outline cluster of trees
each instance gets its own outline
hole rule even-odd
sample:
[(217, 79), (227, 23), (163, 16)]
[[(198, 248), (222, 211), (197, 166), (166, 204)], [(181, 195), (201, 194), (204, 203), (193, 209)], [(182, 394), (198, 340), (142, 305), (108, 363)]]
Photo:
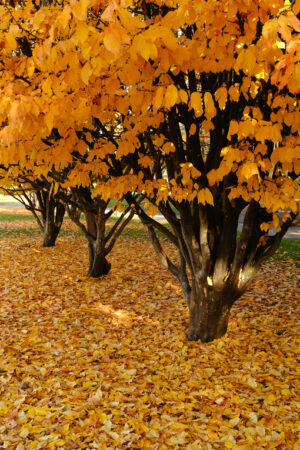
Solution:
[[(41, 210), (51, 203), (56, 212), (55, 229), (59, 228), (63, 215), (55, 202), (63, 205), (87, 237), (90, 257), (90, 274), (95, 277), (108, 272), (110, 267), (106, 258), (115, 241), (135, 212), (146, 227), (158, 257), (180, 283), (190, 311), (188, 339), (207, 342), (225, 335), (231, 306), (248, 287), (260, 265), (273, 254), (299, 211), (299, 87), (300, 83), (299, 38), (299, 2), (285, 0), (217, 0), (208, 1), (192, 0), (115, 0), (39, 1), (13, 0), (0, 6), (0, 161), (3, 185), (7, 188), (34, 187)], [(105, 225), (110, 215), (106, 205), (112, 200), (128, 205), (114, 228), (108, 232)], [(178, 250), (178, 258), (175, 262), (165, 251), (160, 239), (161, 232)], [(246, 209), (241, 235), (237, 236), (238, 217)], [(166, 218), (167, 225), (160, 224), (154, 217), (157, 210)], [(80, 211), (85, 213), (86, 223), (80, 221)], [(279, 210), (283, 210), (283, 223), (279, 221)], [(275, 226), (276, 233), (269, 232)]]

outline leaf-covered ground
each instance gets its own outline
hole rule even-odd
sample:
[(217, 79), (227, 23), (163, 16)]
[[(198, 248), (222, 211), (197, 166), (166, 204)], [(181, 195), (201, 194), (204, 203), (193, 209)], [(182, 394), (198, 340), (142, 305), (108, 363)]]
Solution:
[(87, 277), (87, 253), (85, 240), (71, 233), (59, 237), (56, 248), (40, 248), (40, 235), (1, 236), (0, 295), (0, 447), (11, 449), (163, 449), (279, 449), (297, 449), (297, 424), (299, 429), (299, 365), (297, 361), (299, 328), (297, 314), (299, 270), (291, 263), (274, 261), (264, 266), (250, 289), (233, 308), (228, 334), (223, 338), (212, 343), (187, 342), (185, 335), (188, 314), (181, 292), (173, 278), (162, 269), (147, 241), (128, 236), (119, 240), (111, 256), (112, 270), (108, 276), (96, 281)]

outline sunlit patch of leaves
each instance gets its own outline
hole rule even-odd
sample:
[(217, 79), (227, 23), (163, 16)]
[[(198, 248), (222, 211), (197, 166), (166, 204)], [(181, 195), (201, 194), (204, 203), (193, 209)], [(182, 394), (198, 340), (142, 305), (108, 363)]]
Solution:
[(0, 280), (0, 320), (2, 331), (0, 337), (0, 378), (1, 388), (0, 411), (0, 443), (3, 448), (27, 449), (62, 448), (185, 448), (189, 449), (258, 448), (293, 449), (296, 444), (297, 399), (296, 392), (298, 376), (297, 360), (299, 327), (295, 316), (299, 270), (289, 262), (271, 262), (265, 265), (252, 286), (233, 308), (228, 332), (225, 337), (209, 344), (187, 341), (185, 334), (188, 312), (179, 287), (167, 271), (162, 269), (146, 239), (122, 238), (111, 254), (112, 272), (107, 276), (95, 281), (87, 276), (86, 240), (70, 234), (59, 238), (55, 248), (40, 248), (40, 238), (2, 236)]

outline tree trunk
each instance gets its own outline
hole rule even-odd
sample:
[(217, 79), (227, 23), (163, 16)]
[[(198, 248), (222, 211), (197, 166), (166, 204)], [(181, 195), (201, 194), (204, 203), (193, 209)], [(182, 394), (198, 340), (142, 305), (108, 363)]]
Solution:
[(203, 342), (210, 342), (223, 336), (224, 336), (227, 330), (230, 310), (233, 303), (233, 299), (230, 301), (227, 293), (217, 292), (207, 285), (197, 286), (196, 283), (193, 283), (189, 301), (189, 310), (190, 314), (189, 327), (187, 336), (189, 340), (200, 340)]
[(108, 262), (105, 257), (106, 252), (105, 243), (105, 221), (101, 219), (101, 214), (104, 214), (105, 205), (102, 209), (98, 211), (99, 215), (97, 216), (86, 211), (85, 212), (87, 227), (89, 234), (88, 251), (89, 249), (89, 269), (88, 273), (91, 277), (98, 278), (109, 273), (111, 266)]
[(91, 277), (98, 278), (109, 273), (111, 265), (107, 260), (104, 253), (105, 248), (99, 248), (98, 242), (97, 241), (88, 243), (89, 257), (89, 270), (88, 272)]
[(43, 240), (42, 247), (50, 247), (54, 246), (62, 225), (65, 212), (65, 208), (62, 204), (58, 203), (51, 199), (46, 203), (46, 212), (44, 226)]
[(56, 240), (58, 233), (55, 232), (54, 225), (51, 221), (47, 220), (46, 221), (44, 228), (43, 240), (42, 247), (51, 247), (55, 245)]

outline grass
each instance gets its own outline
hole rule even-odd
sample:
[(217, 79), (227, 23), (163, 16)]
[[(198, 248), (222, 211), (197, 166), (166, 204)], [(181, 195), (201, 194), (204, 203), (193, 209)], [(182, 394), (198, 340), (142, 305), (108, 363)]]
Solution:
[(275, 260), (290, 260), (294, 261), (297, 265), (300, 265), (300, 240), (283, 239), (281, 242), (280, 246), (276, 253), (274, 255), (272, 259)]
[(34, 228), (30, 227), (25, 227), (27, 228), (0, 228), (0, 236), (9, 236), (13, 237), (26, 236), (32, 236), (30, 237), (37, 236), (42, 235), (42, 234), (39, 229)]
[(5, 214), (0, 213), (0, 222), (6, 222), (25, 221), (32, 221), (33, 219), (32, 215), (10, 214), (3, 213)]
[[(28, 224), (34, 222), (34, 218), (30, 215), (20, 214), (9, 214), (0, 212), (0, 222), (12, 223), (12, 226), (2, 228), (0, 225), (0, 236), (10, 236), (15, 237), (24, 235), (25, 236), (41, 236), (41, 231), (37, 228), (33, 228)], [(283, 239), (279, 248), (272, 258), (274, 260), (288, 260), (300, 265), (300, 240)], [(147, 232), (138, 218), (134, 218), (130, 223), (123, 231), (121, 236), (125, 238), (131, 238), (148, 239), (148, 236)], [(71, 222), (69, 218), (65, 216), (65, 221), (66, 227), (62, 229), (60, 234), (63, 236), (81, 236), (82, 232), (78, 228), (70, 227)], [(24, 222), (24, 226), (19, 226), (17, 227), (13, 225), (14, 222)], [(111, 219), (112, 222), (117, 220), (117, 216), (112, 216)], [(159, 237), (163, 238), (162, 234), (158, 232)]]

